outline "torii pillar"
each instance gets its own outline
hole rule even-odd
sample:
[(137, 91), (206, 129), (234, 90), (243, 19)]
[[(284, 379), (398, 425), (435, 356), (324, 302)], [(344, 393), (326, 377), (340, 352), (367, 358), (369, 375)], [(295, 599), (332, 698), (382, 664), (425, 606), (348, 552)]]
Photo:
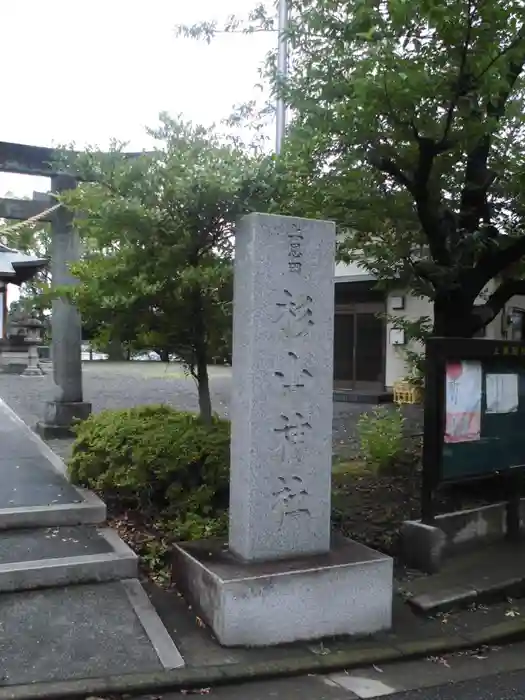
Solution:
[[(81, 351), (82, 332), (80, 315), (77, 308), (68, 300), (60, 298), (53, 301), (51, 322), (53, 373), (55, 388), (54, 399), (46, 403), (44, 420), (37, 425), (37, 430), (44, 438), (63, 438), (72, 436), (72, 427), (77, 420), (85, 420), (91, 413), (91, 404), (84, 402), (83, 397)], [(69, 269), (70, 264), (77, 262), (80, 258), (81, 247), (79, 236), (73, 225), (73, 214), (64, 207), (60, 207), (54, 213), (51, 225), (52, 238), (51, 246), (52, 289), (78, 283)], [(73, 176), (63, 174), (52, 177), (52, 192), (57, 194), (76, 187), (78, 183)]]

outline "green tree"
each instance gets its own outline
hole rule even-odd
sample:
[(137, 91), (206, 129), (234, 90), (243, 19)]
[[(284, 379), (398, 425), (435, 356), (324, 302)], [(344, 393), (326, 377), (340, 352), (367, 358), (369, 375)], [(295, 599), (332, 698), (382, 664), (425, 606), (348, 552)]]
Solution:
[[(384, 282), (392, 280), (434, 300), (434, 334), (469, 337), (494, 318), (509, 298), (525, 291), (520, 264), (525, 253), (524, 207), (525, 155), (524, 111), (525, 5), (518, 0), (293, 0), (289, 33), (291, 52), (290, 76), (284, 85), (276, 76), (274, 56), (269, 59), (267, 72), (276, 92), (282, 92), (294, 115), (281, 167), (294, 170), (295, 180), (286, 182), (287, 211), (335, 219), (348, 238), (338, 251), (342, 259), (357, 258)], [(185, 34), (210, 38), (218, 27), (205, 22), (199, 26), (178, 28)], [(275, 27), (260, 6), (252, 15), (252, 26)], [(493, 279), (497, 286), (483, 305), (474, 305), (479, 294)], [(238, 31), (239, 24), (231, 21), (229, 28)]]
[(197, 382), (200, 412), (204, 420), (211, 421), (212, 413), (207, 364), (230, 333), (233, 241), (235, 221), (244, 214), (267, 207), (273, 196), (273, 169), (271, 159), (254, 155), (239, 145), (220, 138), (214, 131), (162, 115), (160, 128), (148, 131), (158, 144), (155, 150), (131, 159), (123, 157), (123, 145), (115, 144), (108, 154), (92, 150), (77, 158), (74, 165), (80, 175), (84, 172), (96, 181), (84, 183), (63, 197), (63, 202), (81, 214), (75, 219), (81, 233), (89, 242), (90, 252), (74, 269), (80, 285), (67, 293), (72, 295), (86, 321), (103, 329), (106, 341), (116, 338), (135, 347), (156, 347), (165, 355), (173, 353), (182, 359)]

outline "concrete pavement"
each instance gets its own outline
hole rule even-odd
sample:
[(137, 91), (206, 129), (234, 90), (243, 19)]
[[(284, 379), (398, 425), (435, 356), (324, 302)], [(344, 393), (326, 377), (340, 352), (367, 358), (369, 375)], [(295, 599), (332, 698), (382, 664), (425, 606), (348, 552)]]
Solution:
[[(198, 411), (198, 397), (195, 382), (184, 370), (182, 366), (174, 363), (167, 366), (157, 362), (85, 362), (83, 368), (84, 399), (92, 404), (94, 412), (109, 409), (127, 408), (140, 404), (165, 403), (181, 410)], [(54, 397), (54, 387), (52, 375), (48, 370), (47, 376), (22, 381), (18, 375), (0, 374), (0, 396), (28, 425), (33, 426), (42, 419), (45, 401)], [(374, 408), (371, 404), (345, 403), (334, 403), (333, 432), (333, 453), (347, 459), (358, 452), (356, 425), (361, 414)], [(223, 417), (228, 417), (231, 391), (231, 367), (210, 366), (209, 371), (213, 410)], [(418, 407), (407, 407), (408, 428), (418, 431), (421, 427), (421, 412)], [(60, 450), (59, 441), (53, 441), (53, 450), (58, 445)]]
[[(389, 697), (393, 700), (525, 700), (525, 642), (505, 647), (488, 648), (446, 656), (429, 657), (422, 660), (361, 669), (324, 676), (316, 675), (208, 689), (204, 687), (199, 691), (217, 700), (327, 700), (354, 700), (358, 698)], [(161, 700), (173, 700), (180, 697), (180, 693), (169, 693), (157, 696)]]
[(424, 690), (401, 693), (392, 697), (396, 700), (525, 700), (525, 672), (521, 670), (517, 672), (501, 674), (485, 679), (464, 682), (456, 685), (450, 685)]
[[(214, 687), (211, 692), (225, 699), (249, 696), (253, 698), (333, 698), (378, 697), (420, 687), (471, 678), (484, 673), (496, 673), (502, 666), (495, 649), (470, 654), (464, 649), (501, 638), (509, 639), (508, 623), (523, 621), (510, 636), (525, 639), (525, 602), (424, 620), (413, 615), (398, 596), (393, 631), (371, 640), (327, 640), (322, 644), (267, 650), (223, 650), (181, 602), (182, 613), (169, 593), (165, 605), (157, 600), (157, 623), (174, 640), (186, 663), (188, 672), (166, 672), (157, 650), (152, 654), (150, 634), (144, 635), (133, 611), (125, 604), (118, 616), (119, 626), (110, 623), (122, 597), (118, 582), (58, 589), (57, 595), (26, 591), (0, 595), (0, 634), (4, 676), (0, 698), (45, 697), (47, 682), (61, 680), (65, 668), (70, 679), (81, 679), (57, 688), (57, 696), (70, 697), (149, 688), (184, 688), (189, 679), (193, 693), (198, 692), (197, 683), (223, 683), (260, 676), (276, 680), (232, 687)], [(60, 513), (81, 508), (78, 495), (49, 461), (52, 457), (41, 442), (36, 457), (31, 448), (24, 461), (19, 449), (26, 438), (33, 447), (35, 438), (25, 425), (25, 438), (21, 439), (11, 417), (5, 421), (0, 443), (0, 471), (19, 481), (0, 500), (0, 513), (4, 518), (27, 517), (27, 511), (42, 518), (42, 507), (56, 519)], [(0, 565), (12, 566), (12, 552), (20, 552), (16, 559), (25, 569), (37, 549), (41, 559), (57, 560), (56, 548), (68, 559), (80, 558), (87, 547), (91, 557), (106, 557), (107, 546), (93, 535), (92, 526), (81, 535), (70, 527), (87, 521), (45, 522), (53, 528), (37, 533), (11, 532), (0, 549)], [(518, 646), (514, 656), (505, 662), (509, 669), (522, 667), (525, 649)], [(308, 672), (323, 673), (338, 668), (348, 669), (322, 676), (312, 675), (291, 679), (282, 676)], [(71, 630), (86, 632), (80, 644), (72, 643)], [(440, 657), (439, 653), (451, 648), (463, 650), (450, 657)], [(88, 676), (102, 676), (108, 680), (91, 686)], [(56, 663), (51, 665), (42, 654), (54, 650)], [(387, 660), (399, 660), (398, 665), (384, 665)], [(407, 661), (415, 656), (424, 657), (421, 661)], [(21, 646), (28, 639), (32, 647)], [(146, 599), (137, 607), (150, 604)], [(18, 623), (22, 619), (27, 631)]]
[(137, 557), (112, 529), (102, 527), (106, 516), (106, 506), (94, 495), (70, 485), (65, 474), (65, 466), (49, 448), (0, 400), (0, 578), (0, 686), (11, 686), (104, 676), (117, 673), (152, 672), (182, 667), (185, 663), (138, 580)]

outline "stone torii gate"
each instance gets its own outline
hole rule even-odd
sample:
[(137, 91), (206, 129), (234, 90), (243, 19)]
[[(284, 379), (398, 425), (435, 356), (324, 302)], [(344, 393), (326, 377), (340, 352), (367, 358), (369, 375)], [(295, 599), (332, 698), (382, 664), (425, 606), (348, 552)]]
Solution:
[[(86, 419), (91, 411), (91, 405), (83, 400), (81, 353), (81, 319), (76, 307), (64, 299), (58, 299), (53, 302), (51, 322), (52, 334), (53, 373), (56, 395), (46, 402), (43, 419), (37, 426), (38, 432), (45, 437), (62, 437), (70, 435), (73, 421)], [(77, 186), (77, 176), (61, 171), (55, 165), (58, 154), (54, 149), (6, 142), (0, 142), (0, 171), (47, 177), (51, 178), (52, 195), (61, 193)], [(56, 287), (75, 283), (68, 266), (80, 258), (80, 239), (73, 226), (73, 214), (63, 207), (59, 208), (39, 220), (51, 222), (51, 262), (52, 286)], [(41, 198), (26, 201), (7, 198), (0, 199), (0, 217), (7, 219), (25, 220), (43, 213), (54, 203), (53, 195), (49, 201)]]
[[(67, 437), (71, 435), (71, 428), (74, 421), (87, 419), (91, 411), (91, 405), (83, 400), (81, 352), (81, 317), (75, 306), (63, 299), (58, 299), (53, 302), (51, 326), (52, 332), (52, 351), (54, 380), (56, 389), (54, 398), (46, 402), (43, 420), (37, 424), (37, 431), (44, 437)], [(51, 178), (51, 199), (20, 200), (0, 197), (0, 218), (26, 220), (47, 211), (57, 200), (52, 196), (76, 187), (78, 181), (87, 179), (57, 166), (59, 151), (51, 148), (0, 141), (0, 172), (6, 172), (47, 177)], [(81, 251), (79, 237), (73, 226), (73, 214), (64, 207), (60, 207), (39, 220), (51, 222), (51, 263), (52, 287), (76, 284), (69, 268), (70, 264), (79, 260)], [(139, 152), (129, 152), (121, 155), (127, 158), (135, 158), (144, 154)]]

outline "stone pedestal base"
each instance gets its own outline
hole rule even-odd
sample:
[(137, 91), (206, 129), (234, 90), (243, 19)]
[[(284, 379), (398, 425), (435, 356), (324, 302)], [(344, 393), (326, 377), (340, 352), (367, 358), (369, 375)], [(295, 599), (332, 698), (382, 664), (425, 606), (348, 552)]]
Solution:
[(2, 348), (0, 356), (0, 370), (8, 374), (22, 374), (28, 366), (28, 353), (26, 348), (20, 348), (10, 349)]
[(91, 413), (92, 407), (91, 403), (81, 402), (62, 402), (55, 401), (51, 402), (47, 402), (43, 421), (38, 423), (36, 427), (37, 433), (45, 439), (53, 439), (68, 438), (73, 436), (72, 426), (76, 423), (87, 419)]
[(44, 373), (40, 366), (38, 356), (38, 352), (36, 347), (34, 344), (29, 346), (28, 353), (28, 365), (22, 374), (22, 376), (27, 377), (44, 376)]
[(45, 372), (39, 367), (41, 366), (28, 366), (22, 373), (21, 377), (40, 377), (45, 376)]
[(221, 542), (205, 541), (175, 545), (172, 578), (187, 599), (198, 609), (201, 616), (212, 628), (220, 643), (226, 646), (263, 646), (340, 635), (361, 635), (389, 629), (392, 621), (393, 562), (391, 558), (350, 540), (335, 538), (330, 553), (309, 557), (260, 563), (248, 563), (237, 560)]

